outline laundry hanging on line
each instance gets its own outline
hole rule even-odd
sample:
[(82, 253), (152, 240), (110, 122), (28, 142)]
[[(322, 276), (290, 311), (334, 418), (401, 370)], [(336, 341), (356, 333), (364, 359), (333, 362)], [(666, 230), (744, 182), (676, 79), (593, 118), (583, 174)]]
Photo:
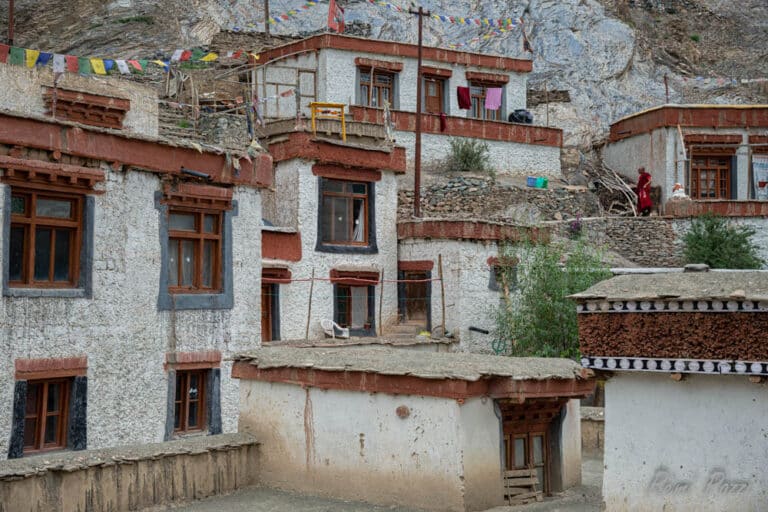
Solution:
[(467, 110), (471, 108), (471, 100), (470, 91), (469, 87), (458, 86), (457, 89), (458, 104), (460, 109), (464, 109)]
[(494, 111), (499, 109), (501, 107), (502, 97), (502, 88), (486, 88), (485, 109)]

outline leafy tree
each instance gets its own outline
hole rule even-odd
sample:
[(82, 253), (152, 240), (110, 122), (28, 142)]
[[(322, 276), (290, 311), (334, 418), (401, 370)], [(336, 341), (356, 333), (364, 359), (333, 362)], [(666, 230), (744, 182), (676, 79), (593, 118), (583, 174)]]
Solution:
[(491, 173), (489, 150), (488, 144), (482, 141), (475, 139), (470, 139), (452, 138), (450, 141), (450, 150), (446, 162), (447, 170), (451, 172), (482, 172)]
[[(522, 247), (508, 246), (501, 248), (499, 262), (520, 260), (517, 268), (511, 265), (501, 265), (499, 276), (502, 292), (502, 300), (495, 312), (495, 351), (515, 356), (562, 357), (579, 358), (577, 321), (575, 304), (567, 296), (585, 290), (594, 284), (611, 276), (610, 269), (601, 261), (600, 254), (579, 239), (569, 247), (564, 243), (538, 244), (526, 243)], [(518, 277), (519, 295), (515, 296), (510, 293), (510, 285), (516, 273)]]
[(704, 263), (713, 268), (738, 269), (760, 269), (766, 262), (759, 255), (757, 244), (752, 242), (752, 237), (756, 232), (753, 228), (746, 226), (739, 226), (732, 224), (725, 218), (721, 216), (708, 213), (695, 218), (692, 222), (691, 228), (683, 238), (684, 246), (684, 259), (686, 263)]

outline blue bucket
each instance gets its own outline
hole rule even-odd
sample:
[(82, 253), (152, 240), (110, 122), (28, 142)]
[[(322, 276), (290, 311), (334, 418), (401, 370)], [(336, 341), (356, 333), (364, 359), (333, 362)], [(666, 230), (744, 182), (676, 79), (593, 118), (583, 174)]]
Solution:
[(527, 186), (530, 187), (536, 187), (537, 185), (537, 178), (532, 176), (527, 176)]

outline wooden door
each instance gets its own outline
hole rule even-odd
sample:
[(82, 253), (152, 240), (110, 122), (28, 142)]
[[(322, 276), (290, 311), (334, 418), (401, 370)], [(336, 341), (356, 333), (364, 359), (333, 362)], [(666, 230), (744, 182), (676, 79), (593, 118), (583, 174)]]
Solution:
[(435, 77), (424, 77), (425, 108), (425, 112), (436, 114), (443, 112), (443, 80)]
[(263, 283), (261, 291), (261, 320), (262, 342), (267, 342), (272, 340), (272, 311), (273, 307), (272, 284), (267, 284)]
[[(426, 329), (428, 301), (427, 293), (428, 289), (427, 272), (404, 272), (404, 279), (406, 280), (405, 287), (405, 320), (408, 322), (423, 322)], [(412, 280), (415, 282), (408, 282)]]

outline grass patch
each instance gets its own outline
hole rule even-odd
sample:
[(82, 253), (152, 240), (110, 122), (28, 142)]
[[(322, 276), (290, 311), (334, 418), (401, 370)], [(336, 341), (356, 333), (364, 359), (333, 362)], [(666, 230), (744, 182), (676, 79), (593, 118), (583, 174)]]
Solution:
[(700, 42), (700, 35), (698, 34), (692, 34), (691, 36), (690, 34), (690, 39), (695, 42)]

